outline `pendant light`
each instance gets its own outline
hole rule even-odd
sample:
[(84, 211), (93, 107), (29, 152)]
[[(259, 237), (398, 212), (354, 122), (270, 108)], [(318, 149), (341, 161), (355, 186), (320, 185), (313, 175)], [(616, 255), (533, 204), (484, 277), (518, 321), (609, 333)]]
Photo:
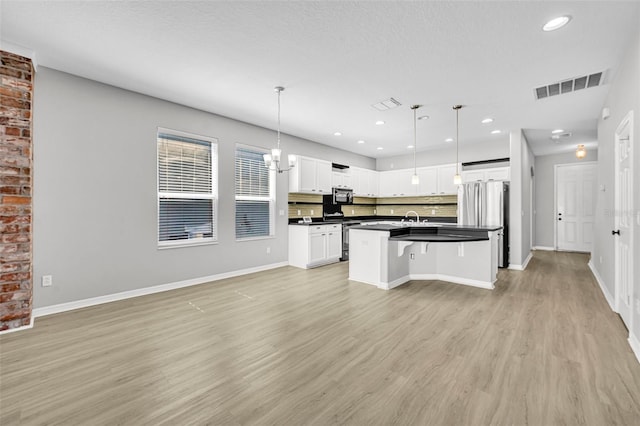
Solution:
[(586, 157), (586, 150), (584, 145), (583, 144), (579, 144), (576, 150), (576, 156), (578, 159), (582, 159)]
[(462, 184), (462, 180), (459, 171), (459, 110), (464, 106), (460, 105), (454, 105), (453, 108), (456, 112), (456, 173), (453, 180), (454, 185), (458, 185)]
[(284, 91), (284, 87), (276, 86), (274, 90), (277, 94), (278, 103), (277, 112), (277, 146), (271, 150), (271, 154), (264, 154), (263, 158), (266, 166), (268, 169), (282, 173), (291, 170), (295, 165), (295, 155), (288, 155), (288, 161), (289, 169), (281, 169), (280, 166), (281, 153), (280, 144), (280, 119), (281, 111), (280, 100), (281, 92)]
[(421, 105), (414, 105), (410, 107), (413, 111), (414, 139), (413, 145), (414, 163), (414, 173), (411, 179), (411, 184), (415, 185), (419, 185), (419, 177), (417, 174), (416, 162), (417, 140), (416, 134), (417, 132), (417, 127), (416, 123), (417, 123), (416, 115), (417, 109), (421, 107)]

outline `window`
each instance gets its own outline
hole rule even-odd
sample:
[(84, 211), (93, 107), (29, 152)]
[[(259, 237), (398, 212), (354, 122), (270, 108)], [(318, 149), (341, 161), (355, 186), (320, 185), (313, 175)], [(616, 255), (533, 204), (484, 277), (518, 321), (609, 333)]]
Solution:
[(264, 166), (263, 156), (267, 151), (257, 148), (240, 145), (236, 145), (235, 166), (236, 217), (236, 240), (272, 236), (274, 227), (273, 222), (275, 203), (275, 180), (274, 173)]
[(216, 226), (217, 177), (217, 145), (214, 139), (159, 128), (157, 140), (158, 168), (158, 247), (180, 246), (213, 242), (217, 241)]

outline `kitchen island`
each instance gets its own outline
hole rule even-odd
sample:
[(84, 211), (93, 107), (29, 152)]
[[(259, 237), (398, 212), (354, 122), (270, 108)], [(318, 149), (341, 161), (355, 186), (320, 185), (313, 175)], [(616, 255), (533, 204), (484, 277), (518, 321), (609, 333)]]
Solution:
[(489, 289), (493, 289), (497, 278), (498, 262), (498, 242), (502, 227), (486, 227), (464, 226), (453, 224), (419, 224), (415, 223), (383, 224), (365, 224), (350, 228), (349, 233), (350, 245), (349, 278), (351, 280), (374, 285), (382, 289), (391, 289), (412, 280), (439, 280)]

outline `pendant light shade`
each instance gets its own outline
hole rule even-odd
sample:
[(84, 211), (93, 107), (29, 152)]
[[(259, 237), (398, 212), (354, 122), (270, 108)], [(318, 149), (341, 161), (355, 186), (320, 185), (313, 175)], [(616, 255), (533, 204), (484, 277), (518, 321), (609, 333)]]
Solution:
[(414, 137), (413, 145), (414, 163), (414, 173), (411, 179), (411, 184), (415, 185), (419, 185), (419, 177), (417, 174), (416, 160), (417, 144), (417, 122), (416, 115), (417, 109), (421, 107), (421, 105), (414, 105), (410, 107), (413, 111), (413, 127), (414, 133), (413, 131)]
[(454, 185), (458, 185), (462, 184), (462, 179), (459, 170), (459, 110), (464, 106), (460, 105), (454, 105), (453, 108), (456, 112), (456, 173), (453, 180)]
[(281, 112), (280, 99), (281, 93), (285, 88), (277, 85), (274, 89), (277, 94), (278, 103), (277, 106), (277, 146), (271, 150), (271, 154), (264, 154), (263, 157), (265, 164), (265, 166), (271, 170), (276, 171), (280, 173), (291, 170), (295, 165), (295, 155), (288, 155), (288, 164), (289, 168), (285, 169), (280, 169), (280, 164), (282, 152), (280, 148), (280, 118)]
[(579, 144), (576, 150), (576, 156), (578, 159), (582, 159), (586, 157), (586, 150), (584, 145), (583, 144)]

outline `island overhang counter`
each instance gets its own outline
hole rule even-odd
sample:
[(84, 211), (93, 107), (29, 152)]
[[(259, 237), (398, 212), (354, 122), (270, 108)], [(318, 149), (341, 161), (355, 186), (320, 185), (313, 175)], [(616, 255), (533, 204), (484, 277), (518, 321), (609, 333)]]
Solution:
[(413, 225), (399, 224), (367, 224), (349, 228), (350, 249), (349, 270), (349, 280), (371, 284), (383, 289), (391, 289), (412, 280), (439, 280), (489, 289), (493, 289), (497, 279), (498, 263), (498, 242), (502, 227), (477, 227), (452, 224), (433, 225), (427, 224)]

